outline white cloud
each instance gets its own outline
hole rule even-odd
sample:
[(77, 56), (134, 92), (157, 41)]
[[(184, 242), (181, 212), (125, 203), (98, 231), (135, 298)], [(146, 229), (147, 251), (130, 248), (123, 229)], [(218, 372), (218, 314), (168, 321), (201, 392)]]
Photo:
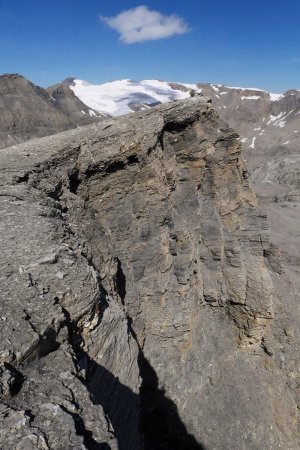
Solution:
[(177, 34), (183, 34), (189, 31), (189, 28), (183, 19), (175, 15), (166, 16), (157, 11), (151, 10), (146, 6), (141, 6), (128, 10), (122, 12), (116, 16), (112, 17), (101, 17), (102, 20), (110, 27), (119, 33), (121, 42), (128, 44), (155, 40), (170, 37)]

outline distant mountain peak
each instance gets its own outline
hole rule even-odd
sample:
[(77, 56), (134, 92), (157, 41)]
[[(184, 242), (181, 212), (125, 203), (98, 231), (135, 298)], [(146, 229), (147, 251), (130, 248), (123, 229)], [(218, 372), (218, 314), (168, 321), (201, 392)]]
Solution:
[(4, 77), (13, 79), (17, 79), (18, 78), (23, 79), (27, 81), (28, 81), (25, 77), (17, 73), (5, 73), (1, 75), (0, 76), (0, 77)]
[(68, 77), (62, 81), (61, 84), (65, 85), (69, 85), (68, 86), (74, 83), (75, 77)]
[(67, 85), (58, 85), (54, 86), (48, 90), (42, 88), (34, 84), (19, 74), (4, 74), (0, 76), (0, 148), (4, 147), (8, 147), (16, 143), (28, 140), (35, 137), (40, 137), (55, 133), (79, 126), (99, 121), (103, 117), (93, 111), (81, 102), (73, 93)]

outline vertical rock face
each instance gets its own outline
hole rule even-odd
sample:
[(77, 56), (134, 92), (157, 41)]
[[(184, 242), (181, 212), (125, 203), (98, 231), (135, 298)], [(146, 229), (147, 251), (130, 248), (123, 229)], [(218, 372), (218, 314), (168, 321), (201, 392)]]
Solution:
[[(279, 277), (276, 255), (269, 246), (266, 218), (257, 208), (243, 161), (238, 136), (221, 121), (204, 97), (162, 106), (138, 115), (131, 115), (2, 151), (1, 170), (5, 175), (1, 194), (6, 210), (3, 227), (10, 234), (3, 244), (3, 255), (9, 255), (10, 272), (3, 276), (3, 304), (7, 310), (5, 325), (9, 343), (3, 341), (1, 383), (5, 408), (0, 410), (6, 422), (0, 438), (7, 439), (20, 417), (19, 439), (45, 439), (45, 448), (117, 448), (122, 450), (229, 449), (298, 449), (296, 385), (288, 386), (286, 367), (274, 353), (287, 344), (274, 333), (283, 326), (275, 319), (279, 302), (271, 277)], [(53, 433), (62, 434), (57, 423), (61, 418), (68, 430), (64, 446), (60, 447)], [(13, 327), (17, 317), (22, 331), (22, 345)], [(24, 222), (26, 245), (18, 227)], [(13, 389), (14, 379), (18, 381), (18, 393)], [(11, 254), (11, 243), (14, 239), (16, 251)]]

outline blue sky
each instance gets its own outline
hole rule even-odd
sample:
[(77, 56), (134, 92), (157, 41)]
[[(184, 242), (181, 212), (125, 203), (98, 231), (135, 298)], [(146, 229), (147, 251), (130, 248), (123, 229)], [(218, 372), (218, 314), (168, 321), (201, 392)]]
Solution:
[[(275, 92), (281, 92), (290, 88), (300, 88), (300, 0), (294, 0), (227, 0), (148, 0), (143, 1), (115, 0), (107, 2), (100, 0), (0, 0), (0, 73), (20, 73), (41, 86), (48, 86), (71, 76), (97, 83), (121, 78), (142, 79), (154, 78), (173, 81), (222, 83), (233, 86), (257, 87)], [(147, 11), (159, 11), (163, 25), (154, 29), (163, 33), (166, 26), (176, 34), (167, 38), (154, 38), (152, 25), (146, 30), (137, 27), (138, 35), (144, 37), (142, 42), (125, 42), (137, 39), (126, 30), (129, 15), (118, 20), (113, 19), (123, 11), (130, 10), (145, 5)], [(120, 42), (120, 26), (123, 31)]]

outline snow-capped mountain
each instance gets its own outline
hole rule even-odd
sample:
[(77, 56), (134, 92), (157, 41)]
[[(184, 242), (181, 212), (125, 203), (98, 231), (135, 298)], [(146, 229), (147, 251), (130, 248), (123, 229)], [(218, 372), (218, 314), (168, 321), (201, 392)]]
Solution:
[(109, 82), (102, 84), (92, 84), (82, 80), (77, 79), (73, 79), (69, 86), (74, 93), (81, 101), (94, 110), (114, 116), (119, 116), (134, 111), (147, 109), (161, 103), (171, 102), (189, 97), (189, 93), (192, 89), (197, 90), (197, 84), (171, 83), (155, 80), (145, 80), (136, 82), (128, 79)]

